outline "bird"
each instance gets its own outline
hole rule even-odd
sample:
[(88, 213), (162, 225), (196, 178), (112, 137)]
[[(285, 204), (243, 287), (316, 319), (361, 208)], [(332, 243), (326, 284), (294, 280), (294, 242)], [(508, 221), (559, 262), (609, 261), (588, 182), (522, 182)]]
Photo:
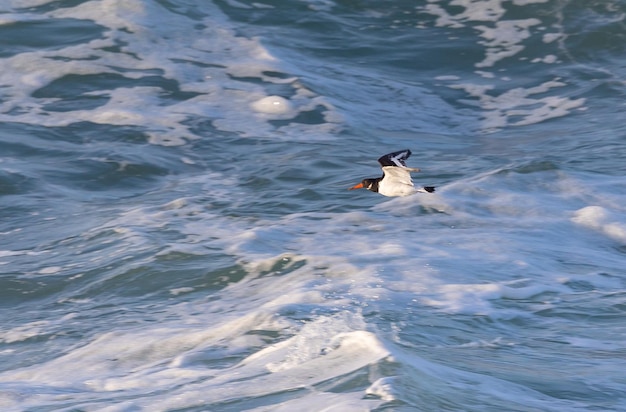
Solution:
[(352, 190), (364, 188), (388, 197), (405, 196), (420, 192), (432, 193), (436, 190), (434, 186), (414, 187), (410, 173), (413, 172), (419, 172), (420, 168), (413, 168), (407, 167), (405, 161), (411, 156), (411, 151), (406, 149), (381, 156), (378, 160), (384, 173), (381, 177), (364, 179), (358, 184), (347, 189)]

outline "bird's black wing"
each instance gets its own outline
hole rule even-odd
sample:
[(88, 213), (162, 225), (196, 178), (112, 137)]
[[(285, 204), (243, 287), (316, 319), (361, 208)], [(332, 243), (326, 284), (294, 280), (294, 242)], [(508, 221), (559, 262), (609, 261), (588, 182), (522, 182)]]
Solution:
[(382, 167), (391, 166), (406, 167), (405, 160), (409, 158), (411, 154), (411, 150), (407, 149), (406, 150), (390, 153), (383, 156), (378, 159), (378, 161)]

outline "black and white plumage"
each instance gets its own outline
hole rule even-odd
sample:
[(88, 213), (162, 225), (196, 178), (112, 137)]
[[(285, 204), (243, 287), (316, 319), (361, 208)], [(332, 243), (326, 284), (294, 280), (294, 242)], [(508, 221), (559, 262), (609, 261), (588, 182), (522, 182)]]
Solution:
[(411, 154), (411, 150), (406, 150), (390, 153), (383, 156), (378, 159), (383, 171), (383, 176), (376, 178), (371, 178), (365, 179), (360, 183), (350, 188), (350, 190), (365, 188), (371, 191), (379, 193), (385, 196), (405, 196), (420, 192), (426, 192), (431, 193), (435, 191), (435, 187), (429, 186), (418, 188), (414, 186), (410, 173), (420, 171), (420, 169), (407, 167), (405, 162)]

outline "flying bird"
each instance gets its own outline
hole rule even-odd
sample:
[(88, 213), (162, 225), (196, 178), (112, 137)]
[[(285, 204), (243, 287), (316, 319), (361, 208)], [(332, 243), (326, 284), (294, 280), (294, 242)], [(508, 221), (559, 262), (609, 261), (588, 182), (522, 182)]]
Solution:
[(382, 195), (391, 197), (396, 196), (405, 196), (420, 192), (426, 192), (431, 193), (435, 191), (435, 186), (414, 187), (410, 172), (419, 172), (420, 168), (411, 168), (407, 167), (405, 161), (411, 156), (411, 150), (406, 150), (390, 153), (383, 156), (378, 159), (383, 171), (383, 176), (375, 178), (368, 178), (363, 180), (358, 184), (348, 189), (351, 190), (364, 188)]

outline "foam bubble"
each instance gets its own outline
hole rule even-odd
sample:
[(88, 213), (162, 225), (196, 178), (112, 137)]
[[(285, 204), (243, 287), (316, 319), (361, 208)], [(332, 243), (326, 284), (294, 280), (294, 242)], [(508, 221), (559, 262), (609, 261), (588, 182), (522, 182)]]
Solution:
[(182, 287), (180, 288), (174, 288), (169, 291), (171, 295), (176, 296), (182, 294), (193, 292), (195, 289), (191, 287)]
[(39, 270), (38, 274), (55, 274), (61, 271), (62, 271), (63, 268), (59, 266), (48, 266), (50, 267), (45, 267)]
[(546, 3), (551, 0), (513, 0), (513, 4), (514, 4), (517, 6), (523, 6), (531, 4), (537, 4)]
[(619, 242), (626, 243), (626, 223), (621, 221), (612, 213), (606, 208), (599, 206), (588, 206), (581, 209), (577, 210), (572, 218), (572, 221), (577, 224), (597, 231)]
[(28, 253), (25, 251), (20, 251), (4, 250), (0, 250), (0, 258), (4, 257), (17, 256), (22, 255)]
[(288, 100), (280, 96), (267, 96), (251, 103), (251, 107), (256, 111), (260, 113), (269, 114), (280, 115), (293, 114), (293, 104)]
[(460, 77), (455, 75), (440, 75), (435, 77), (436, 80), (445, 81), (451, 81), (460, 80)]

